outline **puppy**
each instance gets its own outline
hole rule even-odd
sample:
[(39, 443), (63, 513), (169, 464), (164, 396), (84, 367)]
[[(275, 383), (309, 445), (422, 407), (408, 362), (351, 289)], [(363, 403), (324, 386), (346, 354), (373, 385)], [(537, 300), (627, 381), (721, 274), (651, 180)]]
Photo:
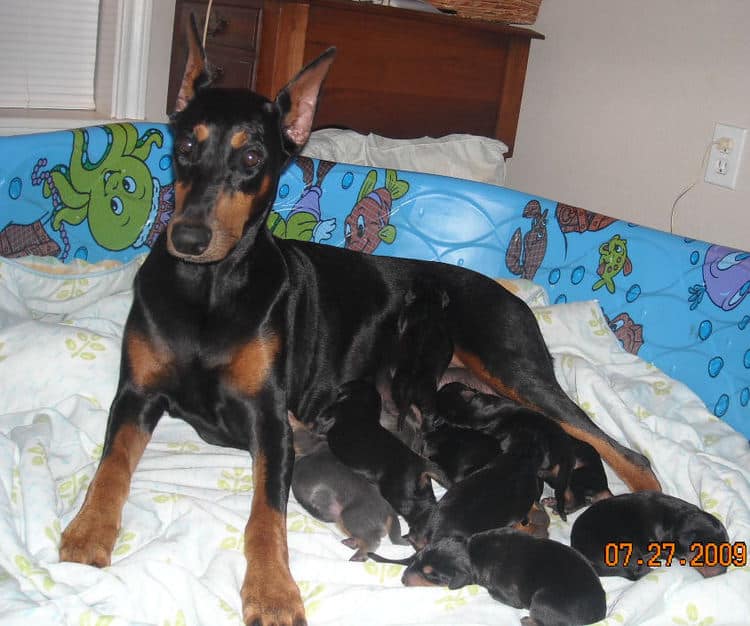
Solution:
[(489, 463), (500, 453), (500, 444), (497, 439), (491, 436), (474, 430), (458, 428), (446, 424), (442, 424), (422, 434), (422, 445), (421, 454), (435, 463), (442, 469), (449, 480), (453, 483), (460, 481)]
[(405, 518), (411, 528), (423, 523), (437, 502), (432, 488), (431, 477), (445, 485), (449, 481), (435, 465), (421, 457), (379, 424), (381, 401), (376, 388), (367, 381), (355, 380), (344, 384), (340, 387), (335, 401), (325, 410), (317, 421), (319, 431), (327, 435), (327, 440), (332, 453), (347, 466), (377, 486), (381, 494), (392, 507)]
[(291, 486), (294, 496), (303, 508), (316, 518), (323, 521), (336, 524), (348, 537), (341, 542), (356, 550), (350, 561), (365, 561), (368, 552), (377, 549), (383, 536), (388, 536), (393, 544), (407, 544), (401, 536), (401, 529), (397, 514), (381, 495), (374, 485), (336, 459), (330, 450), (325, 438), (312, 432), (289, 413), (289, 421), (293, 431), (295, 451), (296, 455)]
[[(587, 505), (612, 496), (608, 486), (607, 478), (601, 458), (594, 448), (585, 442), (572, 438), (571, 439), (575, 464), (570, 474), (569, 488), (565, 491), (565, 503), (564, 508), (566, 513), (571, 513)], [(555, 496), (542, 499), (543, 504), (555, 509), (557, 505)]]
[[(446, 536), (465, 540), (475, 533), (495, 528), (513, 525), (524, 527), (529, 532), (546, 536), (549, 519), (537, 503), (542, 491), (542, 484), (538, 474), (544, 451), (536, 444), (537, 438), (532, 430), (516, 432), (512, 443), (509, 439), (505, 449), (490, 463), (449, 488), (440, 500), (426, 521), (422, 534), (410, 528), (409, 539), (415, 547), (421, 548), (430, 543), (435, 543)], [(532, 511), (535, 516), (542, 517), (531, 520)]]
[(416, 283), (405, 295), (403, 308), (398, 319), (398, 334), (397, 353), (392, 382), (392, 398), (398, 413), (398, 429), (402, 429), (405, 419), (410, 417), (420, 423), (426, 418), (431, 418), (435, 412), (435, 397), (438, 381), (450, 364), (453, 353), (453, 345), (446, 322), (446, 308), (449, 302), (447, 291), (428, 281), (422, 281)]
[[(640, 492), (614, 496), (593, 504), (576, 519), (571, 532), (571, 546), (578, 550), (589, 559), (600, 576), (621, 576), (634, 581), (644, 576), (651, 570), (648, 561), (667, 554), (665, 543), (674, 544), (673, 560), (685, 559), (689, 561), (697, 550), (708, 544), (719, 544), (728, 542), (727, 531), (721, 522), (696, 506), (675, 497), (656, 492)], [(721, 565), (709, 566), (696, 567), (705, 578), (726, 572), (726, 567)]]
[(469, 573), (462, 574), (470, 582), (487, 588), (491, 597), (514, 608), (528, 608), (530, 613), (520, 621), (525, 626), (574, 626), (593, 623), (604, 618), (606, 614), (605, 593), (595, 571), (584, 557), (566, 545), (547, 539), (541, 539), (508, 528), (481, 532), (468, 540)]

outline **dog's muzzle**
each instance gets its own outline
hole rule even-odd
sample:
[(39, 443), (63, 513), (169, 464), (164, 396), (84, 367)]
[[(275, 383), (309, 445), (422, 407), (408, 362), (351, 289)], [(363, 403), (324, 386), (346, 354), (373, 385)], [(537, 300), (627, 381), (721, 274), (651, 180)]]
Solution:
[(177, 253), (192, 256), (199, 256), (206, 251), (210, 243), (212, 236), (212, 231), (205, 226), (180, 223), (173, 226), (171, 234), (171, 239), (172, 245)]

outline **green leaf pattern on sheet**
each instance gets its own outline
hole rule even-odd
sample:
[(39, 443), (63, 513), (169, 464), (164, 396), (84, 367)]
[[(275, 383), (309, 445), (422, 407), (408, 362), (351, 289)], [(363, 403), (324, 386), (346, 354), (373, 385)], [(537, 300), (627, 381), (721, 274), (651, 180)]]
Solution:
[(170, 451), (178, 453), (195, 453), (200, 452), (200, 447), (197, 443), (188, 441), (181, 442), (168, 442), (167, 447)]
[(307, 616), (314, 615), (320, 607), (321, 595), (325, 589), (324, 584), (316, 584), (306, 581), (298, 581), (298, 584)]
[(19, 504), (19, 497), (21, 492), (20, 477), (20, 472), (18, 468), (14, 467), (12, 471), (11, 503), (15, 505)]
[(106, 616), (97, 616), (90, 611), (86, 611), (79, 617), (79, 626), (108, 626), (114, 621), (114, 616), (104, 615)]
[(714, 623), (715, 619), (709, 616), (707, 617), (701, 618), (698, 608), (695, 604), (690, 603), (686, 606), (685, 613), (685, 617), (679, 616), (673, 616), (671, 621), (682, 626), (709, 626)]
[(658, 396), (661, 395), (667, 395), (671, 394), (672, 390), (672, 385), (668, 381), (664, 380), (656, 380), (651, 385), (653, 393)]
[(71, 358), (79, 358), (85, 360), (92, 360), (96, 359), (96, 352), (100, 352), (106, 350), (105, 345), (99, 341), (103, 338), (95, 334), (82, 331), (78, 331), (75, 338), (68, 337), (65, 341), (66, 347), (70, 353)]
[(219, 602), (219, 606), (226, 616), (228, 621), (236, 624), (243, 625), (239, 612), (234, 609), (226, 600), (220, 599)]
[(58, 300), (70, 300), (84, 295), (88, 292), (90, 284), (88, 278), (79, 277), (71, 279), (64, 280), (58, 291), (54, 294), (54, 298)]
[(0, 361), (2, 361), (6, 359), (7, 358), (7, 354), (3, 354), (4, 348), (5, 348), (5, 344), (4, 342), (0, 342)]
[(159, 504), (175, 503), (176, 502), (184, 497), (183, 495), (176, 493), (160, 493), (153, 497), (153, 501)]
[(31, 454), (31, 461), (32, 465), (37, 466), (41, 466), (46, 465), (47, 461), (47, 455), (46, 451), (42, 445), (38, 444), (28, 449)]
[(392, 564), (384, 564), (368, 561), (363, 564), (364, 570), (368, 575), (376, 577), (381, 584), (387, 579), (391, 579), (400, 576), (404, 569), (404, 565)]
[(592, 308), (590, 311), (593, 317), (587, 322), (592, 332), (596, 336), (605, 336), (611, 332), (606, 323), (600, 309), (599, 310)]
[(178, 610), (177, 614), (176, 614), (173, 622), (168, 619), (164, 620), (163, 626), (185, 626), (186, 624), (185, 616), (182, 610)]
[(451, 611), (459, 607), (466, 605), (470, 598), (478, 595), (481, 588), (476, 585), (469, 585), (452, 592), (451, 592), (435, 601), (438, 606), (442, 606), (443, 610), (447, 612)]
[(89, 483), (90, 477), (87, 472), (82, 472), (77, 474), (73, 474), (70, 478), (64, 481), (59, 485), (58, 489), (60, 497), (68, 503), (69, 507), (73, 505), (81, 491), (87, 488)]
[(55, 519), (51, 526), (45, 527), (45, 534), (55, 547), (58, 547), (60, 542), (61, 536), (61, 524), (59, 519)]
[(717, 509), (719, 502), (717, 498), (712, 494), (705, 491), (700, 491), (700, 498), (701, 508), (712, 515), (724, 524), (723, 516), (718, 513)]
[(221, 490), (230, 492), (236, 495), (242, 493), (249, 492), (252, 488), (252, 474), (246, 467), (236, 467), (231, 470), (223, 470), (221, 473), (222, 478), (218, 479), (218, 486)]
[(15, 558), (15, 563), (22, 575), (31, 580), (38, 578), (44, 589), (48, 591), (56, 585), (49, 574), (48, 570), (34, 566), (27, 558), (22, 555), (17, 555)]
[(136, 534), (134, 532), (121, 529), (118, 535), (116, 543), (113, 552), (113, 556), (123, 556), (132, 550), (131, 542), (136, 538)]
[(237, 528), (231, 525), (227, 524), (224, 529), (230, 534), (223, 539), (220, 543), (219, 548), (223, 550), (235, 550), (239, 551), (243, 549), (244, 541), (244, 537)]
[(287, 520), (287, 529), (292, 532), (314, 533), (319, 530), (327, 528), (326, 524), (312, 517), (301, 513), (294, 512), (292, 513), (288, 513)]
[(543, 323), (548, 324), (552, 324), (552, 318), (551, 313), (547, 310), (533, 310), (535, 316), (539, 324)]

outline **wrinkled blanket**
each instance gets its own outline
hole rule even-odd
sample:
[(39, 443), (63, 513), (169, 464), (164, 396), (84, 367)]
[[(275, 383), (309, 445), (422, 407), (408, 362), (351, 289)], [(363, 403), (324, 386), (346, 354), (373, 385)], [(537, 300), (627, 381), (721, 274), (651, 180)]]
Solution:
[[(135, 473), (111, 567), (101, 569), (58, 561), (59, 534), (80, 507), (101, 453), (108, 408), (116, 387), (122, 330), (132, 296), (130, 285), (138, 264), (62, 271), (37, 261), (22, 263), (0, 260), (0, 624), (73, 624), (78, 625), (151, 624), (161, 626), (240, 624), (239, 588), (245, 568), (241, 539), (251, 503), (251, 464), (247, 453), (205, 444), (186, 423), (164, 416)], [(724, 522), (733, 543), (750, 538), (750, 453), (747, 440), (709, 413), (694, 393), (644, 361), (625, 352), (610, 331), (595, 301), (546, 306), (543, 291), (520, 281), (510, 287), (530, 301), (555, 360), (558, 377), (565, 389), (606, 432), (649, 457), (665, 491), (699, 505)], [(313, 520), (292, 498), (289, 505), (288, 523), (291, 569), (300, 586), (311, 626), (442, 624), (468, 625), (513, 624), (526, 613), (493, 601), (482, 587), (470, 586), (453, 591), (442, 588), (405, 588), (400, 584), (401, 566), (347, 561), (351, 554), (336, 527)], [(620, 578), (601, 579), (607, 592), (608, 618), (599, 624), (704, 625), (748, 624), (750, 617), (750, 567), (744, 566), (707, 580), (688, 567), (659, 568), (635, 584)], [(573, 514), (566, 524), (553, 515), (550, 536), (567, 543)], [(381, 554), (402, 557), (411, 550), (383, 541)], [(627, 490), (610, 471), (610, 485), (616, 494)]]

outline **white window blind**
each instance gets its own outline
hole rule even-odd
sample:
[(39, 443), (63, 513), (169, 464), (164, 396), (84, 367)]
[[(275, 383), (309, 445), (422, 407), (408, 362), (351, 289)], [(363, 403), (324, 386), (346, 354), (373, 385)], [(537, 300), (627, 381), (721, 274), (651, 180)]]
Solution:
[(99, 15), (99, 0), (0, 0), (0, 95), (0, 108), (95, 109), (94, 91)]

